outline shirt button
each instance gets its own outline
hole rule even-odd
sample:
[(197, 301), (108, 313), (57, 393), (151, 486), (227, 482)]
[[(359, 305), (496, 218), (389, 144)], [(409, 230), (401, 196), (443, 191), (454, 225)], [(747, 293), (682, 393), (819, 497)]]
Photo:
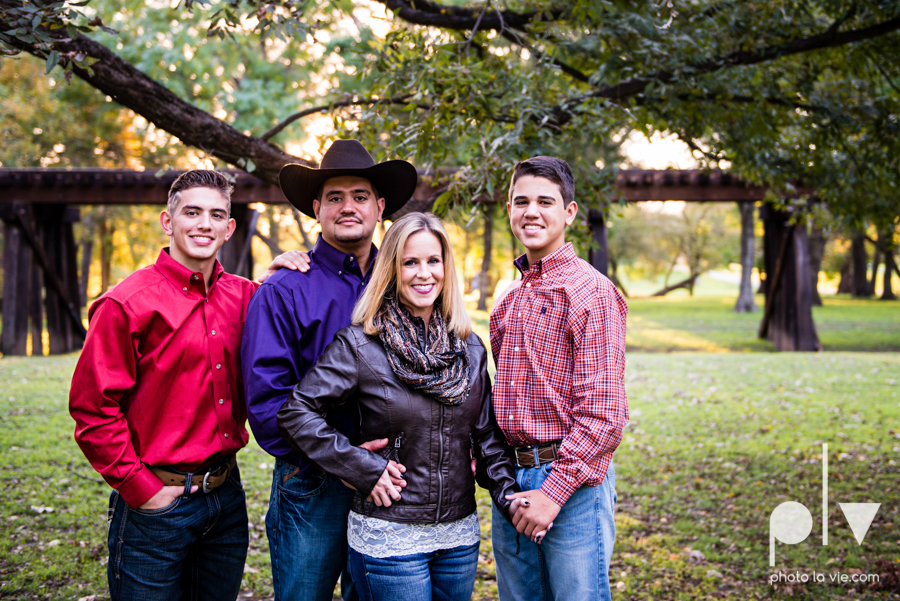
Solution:
[(520, 319), (523, 315), (523, 313), (521, 312), (520, 313), (519, 311), (518, 316)]
[(530, 288), (531, 287), (531, 283), (529, 282), (530, 283), (526, 283), (525, 286), (526, 288)]
[(514, 380), (513, 382), (512, 380), (510, 383), (510, 386), (514, 386), (515, 384)]
[(196, 281), (197, 280), (199, 279), (199, 276), (195, 275), (193, 275), (192, 279)]
[(224, 436), (225, 438), (229, 438), (229, 434), (227, 433), (225, 433)]
[(514, 416), (513, 415), (509, 415), (509, 418), (507, 419), (512, 420), (514, 419)]
[(221, 364), (216, 364), (216, 368), (218, 369), (221, 369)]
[(224, 404), (224, 399), (219, 399), (218, 401), (220, 405)]
[(514, 346), (514, 351), (519, 351), (519, 347), (517, 345), (515, 348)]
[(547, 275), (546, 274), (542, 274), (541, 278), (544, 279), (546, 279)]
[(186, 287), (184, 287), (183, 290), (185, 292), (187, 292), (188, 288)]
[(338, 275), (342, 275), (342, 271), (340, 271), (339, 270)]
[(212, 330), (211, 333), (212, 335), (216, 335), (216, 331), (214, 330)]

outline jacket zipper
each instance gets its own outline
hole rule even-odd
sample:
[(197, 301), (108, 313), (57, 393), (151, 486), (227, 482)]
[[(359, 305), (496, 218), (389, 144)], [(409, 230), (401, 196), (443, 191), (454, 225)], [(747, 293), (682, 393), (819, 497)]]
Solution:
[(399, 451), (401, 447), (401, 442), (405, 432), (400, 432), (397, 436), (393, 444), (393, 448), (390, 453), (391, 458), (396, 462), (400, 464), (399, 455)]
[(444, 413), (445, 407), (442, 403), (439, 426), (439, 452), (438, 475), (438, 498), (435, 519), (435, 523), (440, 522), (441, 505), (443, 490), (443, 477), (442, 473), (443, 455), (443, 433)]

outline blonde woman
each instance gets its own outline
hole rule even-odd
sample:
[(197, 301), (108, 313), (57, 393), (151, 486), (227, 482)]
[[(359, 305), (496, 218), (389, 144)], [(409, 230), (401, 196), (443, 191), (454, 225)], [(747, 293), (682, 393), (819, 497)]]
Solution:
[[(472, 331), (457, 280), (449, 239), (441, 221), (432, 214), (411, 213), (394, 222), (384, 239), (368, 287), (356, 305), (351, 326), (341, 330), (314, 367), (293, 390), (292, 396), (277, 415), (283, 437), (323, 469), (356, 489), (348, 524), (351, 572), (362, 599), (398, 601), (461, 600), (471, 598), (478, 558), (479, 532), (471, 457), (477, 458), (477, 481), (490, 491), (495, 503), (509, 520), (510, 503), (505, 496), (517, 491), (512, 456), (496, 423), (490, 400), (490, 383), (486, 368), (486, 348)], [(360, 448), (328, 424), (324, 416), (330, 408), (346, 403), (357, 404), (361, 440), (389, 439), (388, 446), (377, 454)]]

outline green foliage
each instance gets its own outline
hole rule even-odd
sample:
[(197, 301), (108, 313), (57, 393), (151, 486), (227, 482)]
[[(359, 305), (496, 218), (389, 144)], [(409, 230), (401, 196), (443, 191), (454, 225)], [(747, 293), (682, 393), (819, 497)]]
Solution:
[(632, 205), (624, 208), (611, 221), (609, 229), (609, 254), (619, 267), (625, 267), (632, 278), (654, 277), (666, 272), (668, 277), (676, 263), (685, 263), (691, 274), (700, 273), (720, 267), (727, 267), (729, 263), (738, 261), (740, 245), (739, 220), (734, 207), (715, 203), (686, 203), (682, 210), (674, 212), (663, 212), (663, 207), (638, 205)]
[[(623, 2), (508, 3), (509, 10), (538, 10), (525, 27), (472, 32), (396, 25), (376, 48), (379, 57), (365, 71), (374, 83), (371, 91), (382, 97), (403, 97), (407, 103), (402, 109), (384, 105), (361, 109), (348, 116), (341, 130), (361, 135), (423, 165), (465, 165), (469, 170), (452, 182), (460, 191), (454, 199), (462, 203), (507, 174), (516, 160), (536, 154), (553, 154), (590, 168), (598, 158), (615, 154), (613, 136), (630, 129), (673, 132), (695, 148), (695, 156), (709, 167), (729, 166), (734, 173), (773, 188), (777, 197), (789, 198), (798, 184), (814, 188), (836, 216), (849, 223), (867, 217), (884, 226), (900, 215), (896, 192), (900, 170), (898, 140), (900, 37), (895, 32), (870, 40), (791, 55), (789, 43), (828, 32), (860, 30), (898, 15), (898, 3), (849, 3), (826, 0), (818, 2), (719, 3), (698, 1), (684, 6)], [(618, 99), (611, 86), (637, 79), (647, 83), (639, 93)], [(476, 15), (483, 7), (492, 17), (494, 4), (462, 3)]]
[(0, 147), (0, 166), (7, 168), (21, 167), (122, 166), (135, 156), (134, 147), (141, 144), (128, 134), (122, 108), (107, 101), (81, 80), (68, 85), (54, 77), (45, 77), (41, 63), (29, 58), (0, 61), (0, 134), (4, 142)]
[[(90, 71), (91, 60), (81, 54), (72, 52), (62, 54), (53, 48), (56, 43), (73, 39), (84, 33), (90, 32), (97, 28), (102, 31), (114, 32), (99, 20), (90, 18), (82, 8), (89, 4), (90, 0), (49, 2), (39, 0), (35, 2), (26, 2), (19, 5), (5, 5), (0, 8), (7, 30), (0, 32), (0, 54), (13, 57), (20, 52), (17, 42), (35, 45), (41, 55), (45, 57), (45, 66), (47, 75), (62, 61), (66, 81), (71, 81), (74, 66), (82, 66)], [(53, 31), (65, 29), (66, 37), (61, 39), (53, 35)]]
[[(340, 134), (360, 137), (380, 155), (413, 159), (421, 167), (461, 167), (438, 205), (442, 211), (502, 188), (515, 161), (536, 154), (560, 155), (586, 174), (597, 164), (617, 165), (617, 140), (628, 130), (673, 132), (690, 145), (705, 167), (726, 167), (749, 180), (772, 187), (774, 196), (806, 209), (806, 198), (795, 193), (797, 186), (813, 189), (841, 222), (858, 225), (867, 218), (881, 231), (898, 218), (900, 37), (895, 29), (900, 6), (897, 2), (836, 0), (751, 2), (699, 0), (677, 5), (671, 3), (574, 0), (559, 2), (512, 2), (391, 3), (397, 12), (385, 27), (376, 13), (379, 5), (315, 0), (194, 0), (181, 4), (148, 5), (137, 0), (95, 0), (81, 10), (72, 6), (88, 3), (35, 3), (4, 8), (4, 20), (16, 26), (2, 35), (36, 39), (47, 68), (79, 59), (55, 54), (47, 31), (69, 25), (73, 34), (88, 33), (182, 97), (253, 135), (261, 135), (299, 110), (319, 106), (333, 118), (333, 131), (321, 131), (320, 145)], [(607, 182), (580, 188), (586, 208), (605, 208), (613, 196), (609, 169), (595, 178)], [(307, 135), (298, 119), (277, 134), (280, 141), (302, 142)]]

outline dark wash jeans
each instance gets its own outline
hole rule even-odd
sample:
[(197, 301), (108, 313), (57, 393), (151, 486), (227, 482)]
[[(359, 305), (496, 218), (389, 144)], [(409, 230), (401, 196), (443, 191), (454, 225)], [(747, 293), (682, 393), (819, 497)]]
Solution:
[(111, 601), (160, 601), (179, 600), (202, 601), (227, 601), (236, 599), (240, 589), (249, 542), (248, 521), (244, 491), (241, 484), (239, 472), (236, 468), (225, 483), (206, 494), (201, 491), (177, 498), (168, 506), (153, 510), (130, 509), (115, 490), (110, 497), (108, 535), (109, 557), (107, 571)]
[(347, 569), (347, 521), (354, 492), (337, 478), (312, 469), (302, 476), (295, 474), (296, 466), (279, 459), (275, 463), (266, 525), (273, 575), (274, 601), (331, 601), (335, 585), (340, 577), (343, 600), (356, 601), (358, 597)]

